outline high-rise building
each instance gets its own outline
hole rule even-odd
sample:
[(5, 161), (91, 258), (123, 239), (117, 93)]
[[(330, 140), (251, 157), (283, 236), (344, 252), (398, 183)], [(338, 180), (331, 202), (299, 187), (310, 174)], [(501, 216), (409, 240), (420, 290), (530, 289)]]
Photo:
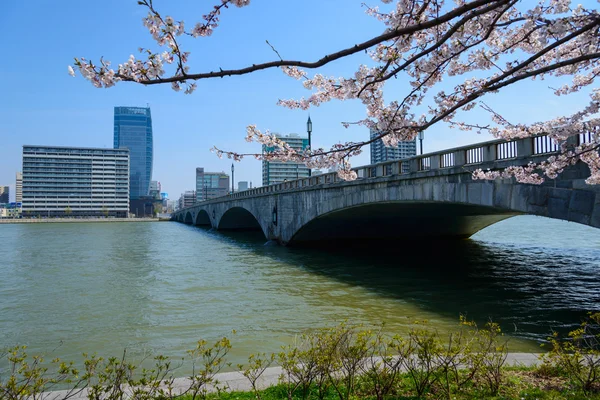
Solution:
[(248, 181), (239, 181), (238, 184), (238, 191), (243, 191), (248, 190)]
[(157, 199), (162, 200), (160, 194), (161, 189), (161, 185), (159, 181), (152, 181), (150, 182), (149, 191), (149, 196), (155, 199)]
[(173, 213), (177, 208), (177, 202), (174, 200), (166, 199), (166, 212), (169, 213)]
[(114, 107), (114, 148), (117, 149), (129, 148), (130, 160), (130, 195), (132, 200), (139, 199), (149, 195), (149, 189), (152, 178), (153, 162), (153, 141), (152, 122), (150, 108), (136, 107)]
[(229, 175), (223, 172), (205, 172), (203, 167), (198, 167), (196, 170), (196, 201), (199, 202), (212, 199), (218, 197), (227, 195), (229, 191)]
[(22, 173), (17, 171), (16, 176), (16, 191), (15, 202), (17, 203), (21, 203), (22, 201), (22, 191), (23, 187), (22, 186), (23, 180)]
[(181, 195), (178, 202), (178, 209), (180, 209), (193, 206), (196, 201), (196, 191), (191, 190), (193, 191), (187, 191), (182, 194)]
[[(275, 161), (268, 161), (262, 160), (262, 182), (263, 186), (280, 183), (287, 181), (309, 177), (309, 169), (303, 163)], [(297, 134), (280, 135), (276, 133), (275, 136), (283, 140), (293, 149), (300, 152), (305, 150), (308, 146), (308, 138), (301, 137)], [(262, 151), (265, 153), (274, 152), (274, 148), (263, 145)]]
[(4, 204), (9, 203), (9, 186), (0, 186), (0, 204)]
[[(397, 160), (416, 156), (416, 140), (406, 141), (400, 142), (397, 147), (388, 147), (384, 145), (382, 139), (378, 139), (370, 144), (371, 164), (373, 164), (393, 160)], [(370, 132), (370, 138), (373, 139), (379, 135), (378, 131), (371, 129)]]
[(27, 217), (104, 216), (127, 217), (129, 206), (129, 149), (83, 148), (24, 145), (23, 150), (23, 165), (22, 214)]

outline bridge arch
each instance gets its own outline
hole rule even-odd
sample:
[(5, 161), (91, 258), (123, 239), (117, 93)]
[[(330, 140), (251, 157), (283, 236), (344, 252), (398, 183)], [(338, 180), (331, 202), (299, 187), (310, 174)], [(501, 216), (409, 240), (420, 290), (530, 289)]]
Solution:
[[(200, 207), (207, 210), (213, 227), (219, 229), (261, 229), (268, 239), (285, 245), (338, 239), (344, 241), (348, 239), (433, 236), (468, 237), (487, 226), (515, 215), (529, 214), (570, 221), (600, 228), (600, 186), (588, 185), (589, 168), (581, 162), (568, 168), (555, 180), (539, 185), (517, 183), (513, 178), (491, 181), (472, 180), (472, 171), (478, 168), (496, 170), (510, 166), (520, 166), (544, 160), (547, 154), (531, 153), (538, 141), (518, 141), (516, 155), (512, 144), (513, 158), (495, 159), (499, 149), (505, 149), (507, 142), (496, 142), (420, 156), (409, 160), (394, 161), (355, 169), (360, 178), (353, 181), (340, 181), (333, 173), (230, 195), (178, 211), (176, 215), (184, 222), (189, 211), (197, 218)], [(467, 152), (479, 155), (479, 161), (467, 160)]]
[(260, 223), (256, 216), (246, 209), (242, 207), (232, 207), (225, 212), (221, 217), (218, 223), (218, 230), (247, 231), (259, 231), (264, 232)]
[(193, 223), (193, 218), (191, 212), (188, 211), (185, 216), (185, 218), (184, 223), (190, 225), (194, 224)]
[(207, 211), (203, 209), (200, 209), (196, 215), (195, 221), (195, 225), (200, 226), (212, 226), (209, 215)]
[(482, 229), (493, 224), (521, 213), (499, 208), (469, 204), (426, 201), (393, 201), (369, 203), (341, 208), (321, 214), (308, 221), (297, 230), (288, 243), (290, 245), (312, 245), (321, 242), (343, 242), (365, 240), (381, 241), (386, 240), (429, 237), (448, 238), (467, 238)]

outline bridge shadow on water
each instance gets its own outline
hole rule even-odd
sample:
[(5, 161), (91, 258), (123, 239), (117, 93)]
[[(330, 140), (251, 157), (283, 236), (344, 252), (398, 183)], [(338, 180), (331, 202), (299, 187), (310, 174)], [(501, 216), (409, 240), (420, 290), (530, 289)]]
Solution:
[(558, 247), (526, 246), (492, 243), (468, 239), (462, 240), (378, 241), (354, 243), (330, 243), (320, 248), (296, 248), (265, 244), (263, 235), (250, 232), (214, 232), (215, 236), (265, 257), (351, 285), (360, 286), (379, 296), (402, 300), (439, 315), (457, 320), (461, 312), (481, 324), (490, 319), (500, 323), (504, 330), (513, 336), (541, 341), (545, 340), (552, 330), (564, 332), (578, 325), (588, 311), (600, 310), (600, 249), (567, 249)]

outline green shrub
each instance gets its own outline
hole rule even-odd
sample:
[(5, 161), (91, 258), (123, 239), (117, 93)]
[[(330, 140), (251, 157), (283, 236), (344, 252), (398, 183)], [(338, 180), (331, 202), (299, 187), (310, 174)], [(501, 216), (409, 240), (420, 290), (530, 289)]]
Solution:
[(585, 392), (590, 392), (597, 388), (600, 377), (600, 313), (589, 313), (586, 319), (581, 323), (579, 328), (569, 332), (568, 337), (562, 340), (556, 331), (549, 339), (552, 348), (544, 359), (545, 363), (558, 367), (567, 377), (573, 384), (580, 388)]

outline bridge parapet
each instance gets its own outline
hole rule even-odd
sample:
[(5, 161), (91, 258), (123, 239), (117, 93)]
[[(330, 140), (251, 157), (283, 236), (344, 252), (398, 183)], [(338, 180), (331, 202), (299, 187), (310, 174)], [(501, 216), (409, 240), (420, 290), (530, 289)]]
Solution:
[[(404, 159), (389, 161), (352, 168), (357, 174), (357, 180), (377, 178), (395, 175), (404, 175), (408, 178), (414, 178), (416, 172), (419, 176), (428, 172), (442, 171), (446, 172), (450, 169), (457, 168), (471, 172), (478, 168), (487, 169), (496, 169), (514, 165), (526, 165), (530, 162), (539, 162), (544, 160), (549, 156), (558, 152), (560, 145), (546, 135), (531, 137), (509, 141), (501, 139), (473, 144), (420, 155)], [(332, 184), (342, 182), (335, 171), (311, 177), (255, 188), (205, 201), (195, 205), (208, 204), (215, 201), (221, 202), (230, 199), (239, 199), (288, 191), (326, 184)], [(592, 136), (586, 133), (570, 139), (575, 145), (590, 141)]]

